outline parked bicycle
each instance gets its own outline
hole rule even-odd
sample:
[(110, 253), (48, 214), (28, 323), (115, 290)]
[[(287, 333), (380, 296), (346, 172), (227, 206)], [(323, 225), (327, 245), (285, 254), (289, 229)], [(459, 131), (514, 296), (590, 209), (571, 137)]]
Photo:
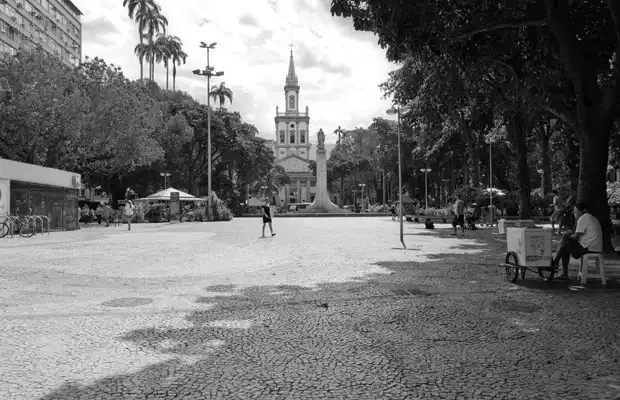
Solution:
[(36, 227), (36, 223), (33, 218), (14, 216), (9, 213), (6, 213), (6, 217), (4, 221), (0, 224), (0, 238), (3, 238), (9, 234), (13, 235), (18, 234), (23, 237), (27, 238), (32, 237), (35, 233)]

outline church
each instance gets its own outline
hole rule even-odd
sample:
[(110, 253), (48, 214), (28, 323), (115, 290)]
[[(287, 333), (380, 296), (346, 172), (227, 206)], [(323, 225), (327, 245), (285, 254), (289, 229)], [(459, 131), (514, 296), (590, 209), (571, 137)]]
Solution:
[[(276, 105), (275, 124), (275, 139), (270, 142), (277, 164), (282, 166), (291, 180), (291, 185), (287, 185), (280, 190), (279, 197), (282, 205), (298, 203), (308, 203), (313, 201), (316, 191), (316, 179), (309, 168), (310, 161), (316, 161), (316, 144), (310, 141), (316, 141), (316, 133), (310, 133), (310, 122), (309, 109), (307, 105), (302, 113), (300, 109), (300, 87), (294, 64), (293, 53), (291, 49), (289, 64), (284, 86), (285, 104), (285, 109), (282, 113)], [(328, 156), (334, 146), (333, 144), (325, 144)]]

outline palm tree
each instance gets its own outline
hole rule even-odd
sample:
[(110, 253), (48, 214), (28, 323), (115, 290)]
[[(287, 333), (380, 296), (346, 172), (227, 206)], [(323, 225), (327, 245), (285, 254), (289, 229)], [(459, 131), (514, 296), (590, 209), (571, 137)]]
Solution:
[(139, 58), (141, 66), (141, 79), (143, 79), (143, 60), (148, 57), (149, 51), (149, 45), (142, 42), (138, 43), (134, 49), (134, 54)]
[(176, 65), (181, 65), (181, 63), (185, 64), (188, 56), (183, 50), (182, 52), (182, 46), (179, 46), (179, 51), (171, 54), (171, 59), (173, 66), (173, 91), (175, 90), (176, 76), (177, 71), (176, 69)]
[(182, 52), (182, 43), (179, 37), (175, 36), (159, 34), (156, 41), (156, 49), (158, 50), (156, 54), (156, 61), (164, 63), (166, 70), (166, 91), (169, 87), (169, 63), (175, 53), (179, 53)]
[(139, 23), (145, 32), (145, 36), (148, 40), (148, 44), (150, 49), (149, 54), (149, 61), (150, 65), (149, 78), (154, 81), (154, 66), (157, 50), (154, 44), (156, 34), (161, 32), (165, 34), (165, 29), (168, 24), (167, 18), (161, 14), (159, 8), (151, 8), (140, 18)]
[[(128, 15), (131, 20), (135, 19), (138, 23), (138, 31), (140, 42), (140, 44), (143, 44), (144, 34), (144, 26), (141, 22), (149, 10), (154, 9), (158, 12), (160, 11), (160, 6), (153, 1), (155, 0), (123, 0), (123, 7), (127, 7), (128, 11)], [(139, 59), (140, 65), (140, 79), (143, 79), (143, 66), (144, 54), (140, 55), (141, 54), (136, 53)]]
[(220, 111), (223, 110), (223, 105), (227, 97), (231, 104), (233, 100), (233, 93), (230, 89), (225, 86), (225, 82), (221, 82), (219, 86), (213, 87), (209, 95), (214, 101), (219, 100), (220, 104)]

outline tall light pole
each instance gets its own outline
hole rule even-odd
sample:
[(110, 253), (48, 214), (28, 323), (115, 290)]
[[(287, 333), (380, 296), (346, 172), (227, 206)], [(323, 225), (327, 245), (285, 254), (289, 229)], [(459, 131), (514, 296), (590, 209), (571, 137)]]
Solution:
[(208, 149), (208, 202), (208, 219), (212, 221), (212, 198), (211, 194), (212, 182), (212, 164), (211, 141), (211, 118), (210, 95), (210, 78), (213, 76), (224, 76), (224, 71), (213, 72), (214, 68), (210, 66), (209, 53), (209, 49), (214, 49), (217, 43), (215, 42), (208, 45), (204, 42), (201, 42), (200, 47), (207, 49), (207, 67), (202, 72), (198, 69), (194, 70), (192, 74), (196, 75), (205, 76), (207, 80), (207, 108), (208, 116), (207, 121)]
[(425, 176), (425, 214), (428, 215), (428, 184), (427, 182), (428, 174), (433, 170), (431, 169), (427, 167), (427, 168), (420, 169), (421, 172), (424, 172)]
[(410, 108), (405, 106), (396, 108), (394, 106), (385, 112), (389, 115), (397, 115), (397, 136), (398, 158), (398, 183), (399, 209), (400, 231), (400, 240), (404, 248), (406, 249), (406, 246), (404, 242), (403, 225), (403, 214), (402, 191), (402, 170), (401, 155), (400, 132), (400, 120), (401, 114), (405, 114), (409, 112)]
[(381, 169), (382, 175), (382, 190), (383, 200), (382, 205), (385, 205), (386, 203), (386, 197), (385, 178), (385, 170), (383, 169)]
[(496, 137), (490, 135), (485, 138), (485, 142), (489, 144), (489, 193), (490, 197), (489, 212), (489, 224), (493, 227), (493, 190), (492, 157), (492, 144), (496, 141)]
[(167, 179), (170, 175), (171, 177), (171, 173), (165, 172), (166, 173), (162, 173), (164, 172), (160, 173), (160, 176), (164, 177), (164, 190), (167, 189)]
[(361, 203), (360, 201), (361, 210), (365, 209), (364, 208), (364, 196), (363, 198), (364, 192), (364, 186), (365, 188), (366, 184), (361, 183), (357, 185), (362, 189), (360, 189), (360, 193)]
[(441, 181), (445, 183), (445, 190), (444, 199), (446, 207), (447, 207), (449, 202), (448, 199), (449, 196), (448, 183), (452, 179), (449, 179), (445, 178)]

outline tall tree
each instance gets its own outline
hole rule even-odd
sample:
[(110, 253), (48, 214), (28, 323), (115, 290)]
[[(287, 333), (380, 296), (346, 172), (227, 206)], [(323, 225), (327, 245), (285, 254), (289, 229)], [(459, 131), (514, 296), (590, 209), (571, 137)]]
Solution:
[[(128, 15), (131, 20), (136, 20), (138, 27), (138, 33), (140, 44), (144, 43), (145, 26), (142, 22), (149, 10), (154, 9), (160, 12), (159, 5), (153, 0), (123, 0), (123, 7), (127, 7)], [(143, 70), (144, 64), (144, 52), (136, 52), (140, 63), (140, 79), (144, 78)]]
[(179, 47), (178, 51), (173, 52), (171, 55), (171, 60), (173, 67), (172, 75), (173, 85), (173, 91), (176, 90), (176, 81), (177, 69), (177, 65), (185, 64), (188, 56), (182, 49), (182, 47)]
[(226, 87), (225, 82), (221, 82), (218, 86), (213, 87), (208, 95), (215, 101), (219, 101), (220, 105), (219, 109), (223, 111), (223, 106), (227, 98), (232, 104), (233, 98), (233, 93), (230, 88)]
[(148, 42), (148, 46), (149, 50), (148, 54), (150, 66), (149, 75), (150, 80), (154, 80), (154, 66), (156, 57), (160, 50), (155, 43), (157, 34), (161, 32), (161, 33), (165, 34), (168, 21), (166, 17), (160, 13), (161, 9), (157, 7), (146, 9), (145, 14), (141, 15), (139, 19), (139, 24), (143, 29), (144, 35)]
[(174, 56), (178, 57), (182, 52), (182, 43), (179, 37), (176, 36), (159, 34), (158, 35), (156, 42), (157, 43), (156, 47), (158, 51), (156, 55), (157, 62), (163, 62), (166, 70), (166, 90), (170, 89), (169, 88), (169, 64), (172, 59), (174, 64)]
[[(533, 124), (524, 124), (531, 119), (527, 107), (536, 106), (551, 112), (574, 127), (580, 138), (580, 172), (578, 198), (590, 204), (593, 213), (605, 227), (606, 245), (610, 245), (610, 227), (605, 184), (610, 134), (618, 109), (617, 103), (620, 96), (620, 63), (615, 62), (620, 41), (620, 3), (612, 0), (575, 1), (571, 0), (515, 1), (445, 2), (437, 0), (422, 2), (403, 2), (399, 0), (333, 0), (332, 14), (353, 18), (356, 29), (373, 31), (379, 35), (379, 44), (386, 49), (389, 60), (401, 60), (412, 54), (434, 55), (451, 54), (466, 63), (477, 60), (500, 66), (513, 75), (515, 98), (519, 107), (509, 121), (519, 125), (512, 131), (517, 135), (519, 152), (524, 150), (522, 137)], [(549, 65), (560, 66), (570, 83), (571, 92), (562, 103), (555, 101), (553, 93), (534, 83), (537, 78), (549, 77), (557, 73), (556, 68), (541, 68)], [(528, 168), (519, 167), (520, 176)]]

